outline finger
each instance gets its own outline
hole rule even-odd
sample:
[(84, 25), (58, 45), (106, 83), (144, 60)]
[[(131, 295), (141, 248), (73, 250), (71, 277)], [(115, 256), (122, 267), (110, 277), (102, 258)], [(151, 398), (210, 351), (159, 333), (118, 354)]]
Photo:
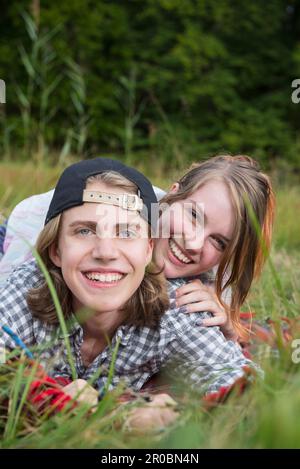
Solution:
[(185, 294), (195, 290), (200, 289), (198, 290), (206, 289), (206, 286), (199, 280), (197, 279), (190, 282), (186, 283), (180, 287), (176, 289), (176, 297), (179, 297)]
[(195, 291), (186, 294), (181, 297), (176, 299), (176, 306), (180, 307), (181, 306), (191, 304), (197, 302), (213, 300), (211, 296), (206, 292)]
[(151, 401), (148, 404), (149, 407), (162, 406), (176, 406), (177, 404), (176, 402), (169, 394), (165, 393), (161, 393), (153, 396)]
[(174, 409), (168, 406), (159, 404), (155, 407), (146, 406), (141, 408), (137, 408), (130, 412), (126, 421), (126, 427), (131, 431), (137, 431), (142, 430), (143, 432), (151, 430), (159, 429), (174, 422), (178, 417), (178, 412)]
[(98, 392), (83, 379), (77, 379), (69, 384), (63, 388), (64, 392), (70, 396), (70, 397), (74, 398), (79, 402), (85, 403), (93, 406), (97, 405), (98, 401)]
[(215, 316), (221, 316), (227, 318), (226, 313), (213, 301), (208, 300), (204, 301), (190, 304), (186, 306), (187, 311), (188, 313), (205, 312), (209, 312), (213, 314)]
[(206, 318), (202, 320), (202, 324), (201, 325), (206, 327), (217, 326), (223, 326), (226, 322), (227, 318), (223, 316), (215, 316), (211, 318)]

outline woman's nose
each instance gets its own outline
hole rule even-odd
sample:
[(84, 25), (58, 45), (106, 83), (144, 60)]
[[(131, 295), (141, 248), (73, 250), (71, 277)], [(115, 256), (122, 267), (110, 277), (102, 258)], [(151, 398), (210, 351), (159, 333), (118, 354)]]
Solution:
[(187, 229), (185, 229), (184, 234), (184, 245), (187, 250), (193, 250), (198, 252), (199, 251), (203, 248), (204, 242), (204, 228), (201, 226), (191, 226)]

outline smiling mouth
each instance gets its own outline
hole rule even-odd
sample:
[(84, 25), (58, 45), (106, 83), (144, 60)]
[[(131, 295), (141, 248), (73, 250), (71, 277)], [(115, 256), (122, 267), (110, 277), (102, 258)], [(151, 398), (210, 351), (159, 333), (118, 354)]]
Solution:
[(169, 246), (172, 253), (175, 258), (179, 261), (184, 264), (189, 264), (193, 262), (193, 261), (186, 256), (172, 238), (170, 238), (169, 241)]
[(126, 274), (112, 272), (114, 273), (103, 273), (95, 272), (89, 271), (91, 272), (82, 272), (83, 275), (90, 281), (92, 281), (97, 283), (116, 284), (126, 276)]

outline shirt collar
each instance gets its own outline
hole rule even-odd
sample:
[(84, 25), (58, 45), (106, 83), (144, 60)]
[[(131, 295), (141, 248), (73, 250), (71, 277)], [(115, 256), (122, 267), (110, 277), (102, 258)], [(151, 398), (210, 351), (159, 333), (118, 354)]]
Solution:
[[(68, 333), (67, 332), (67, 337), (70, 337), (75, 335), (79, 333), (82, 329), (82, 327), (74, 314), (71, 314), (69, 318), (66, 321), (66, 325)], [(59, 327), (58, 337), (62, 340), (65, 336), (60, 326)]]
[[(132, 334), (132, 329), (133, 331), (134, 327), (129, 327), (126, 325), (122, 325), (117, 328), (115, 335), (114, 333), (113, 339), (119, 339), (120, 341), (123, 345), (127, 345), (130, 338)], [(67, 337), (69, 337), (74, 336), (82, 331), (82, 327), (81, 325), (74, 314), (73, 314), (68, 318), (67, 325), (68, 332)], [(61, 340), (62, 339), (64, 338), (64, 334), (59, 326), (59, 332), (58, 336)]]
[[(38, 318), (33, 318), (33, 326), (34, 336), (37, 343), (40, 344), (47, 342), (49, 340), (53, 340), (53, 338), (63, 339), (65, 337), (60, 325), (54, 324), (50, 324)], [(68, 332), (66, 337), (70, 337), (76, 334), (81, 330), (81, 326), (74, 315), (70, 315), (72, 316), (66, 320), (66, 325)]]

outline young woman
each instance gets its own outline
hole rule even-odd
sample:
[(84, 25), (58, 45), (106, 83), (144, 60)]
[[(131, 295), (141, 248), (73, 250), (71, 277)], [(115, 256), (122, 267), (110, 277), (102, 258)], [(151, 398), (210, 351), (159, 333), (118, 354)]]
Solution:
[[(264, 261), (263, 245), (267, 251), (270, 245), (274, 211), (274, 196), (269, 179), (259, 168), (258, 164), (251, 158), (243, 155), (229, 156), (220, 155), (192, 166), (190, 170), (173, 185), (167, 195), (157, 190), (161, 199), (160, 237), (155, 239), (154, 256), (156, 264), (160, 266), (176, 292), (177, 306), (185, 307), (188, 312), (210, 311), (211, 316), (198, 318), (203, 326), (220, 326), (227, 339), (235, 340), (243, 333), (239, 320), (239, 310), (246, 298), (254, 277), (260, 274)], [(15, 208), (10, 217), (4, 247), (5, 253), (0, 265), (0, 284), (4, 282), (12, 267), (31, 257), (30, 244), (34, 244), (46, 214), (53, 192), (51, 191), (45, 194), (34, 196), (22, 202)], [(255, 229), (250, 213), (251, 209), (260, 227), (260, 233)]]
[[(186, 307), (189, 312), (209, 311), (215, 316), (202, 321), (203, 326), (220, 325), (226, 338), (234, 339), (244, 334), (240, 322), (240, 308), (247, 296), (254, 278), (260, 275), (271, 244), (275, 201), (273, 190), (268, 176), (261, 171), (257, 162), (248, 156), (240, 155), (234, 156), (220, 155), (201, 163), (192, 165), (189, 171), (174, 184), (169, 192), (161, 199), (160, 203), (166, 205), (166, 213), (173, 210), (173, 217), (166, 217), (174, 222), (170, 224), (170, 236), (158, 239), (155, 244), (154, 259), (158, 265), (164, 266), (164, 274), (169, 279), (182, 278), (174, 284), (182, 284), (177, 291), (177, 305)], [(197, 223), (200, 224), (201, 243), (195, 235)], [(184, 223), (186, 218), (193, 218), (193, 223)], [(201, 278), (204, 283), (214, 288), (209, 288), (201, 283)], [(252, 221), (254, 216), (258, 226)], [(179, 230), (183, 225), (185, 230)]]
[[(29, 348), (34, 346), (41, 349), (39, 357), (53, 377), (77, 377), (86, 380), (101, 370), (94, 386), (101, 392), (107, 385), (114, 348), (119, 344), (111, 387), (115, 386), (122, 381), (129, 387), (137, 391), (158, 371), (167, 367), (170, 373), (187, 381), (200, 392), (214, 391), (225, 385), (229, 385), (244, 374), (243, 367), (247, 365), (255, 368), (255, 364), (245, 358), (237, 344), (226, 340), (218, 328), (204, 329), (196, 326), (198, 315), (187, 315), (182, 309), (175, 306), (172, 294), (168, 311), (168, 297), (163, 276), (153, 272), (151, 261), (153, 246), (151, 230), (155, 232), (155, 218), (151, 209), (156, 200), (152, 187), (148, 180), (135, 170), (113, 160), (99, 158), (73, 164), (64, 171), (57, 185), (46, 217), (46, 221), (37, 241), (37, 250), (44, 262), (52, 278), (66, 319), (70, 325), (69, 338), (75, 369), (68, 362), (64, 336), (60, 330), (57, 313), (47, 284), (34, 259), (23, 264), (14, 271), (0, 292), (0, 307), (1, 323), (10, 327)], [(1, 331), (1, 343), (8, 349), (14, 348), (12, 340)]]

